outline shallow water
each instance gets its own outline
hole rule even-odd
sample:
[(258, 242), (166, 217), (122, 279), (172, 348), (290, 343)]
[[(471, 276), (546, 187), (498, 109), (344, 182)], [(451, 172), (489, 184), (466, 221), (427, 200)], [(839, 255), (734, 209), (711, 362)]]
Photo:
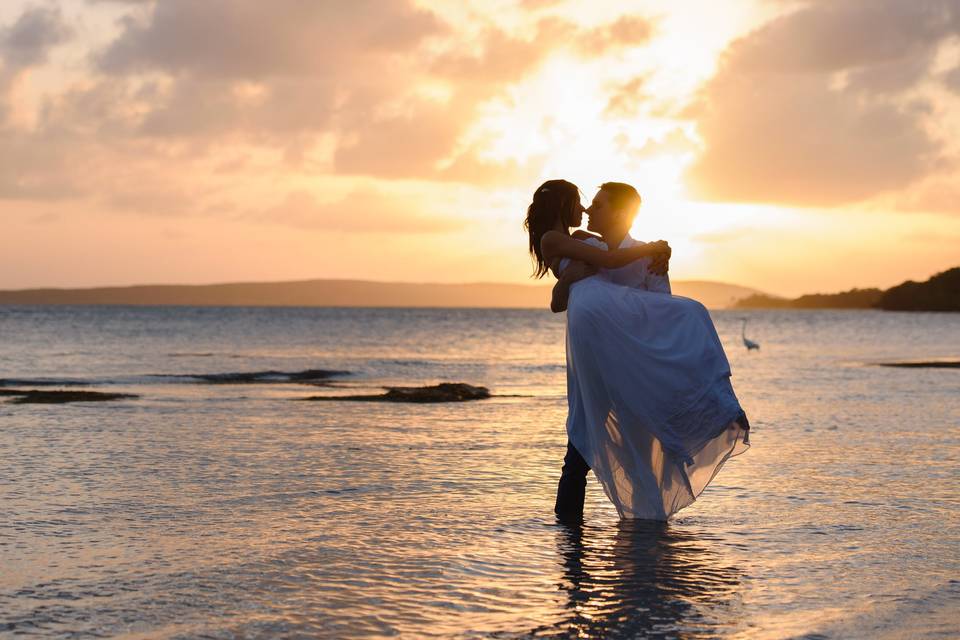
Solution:
[[(91, 388), (140, 394), (136, 400), (62, 405), (0, 405), (0, 634), (78, 637), (359, 637), (363, 636), (749, 638), (952, 638), (960, 636), (960, 370), (879, 368), (876, 362), (960, 356), (960, 315), (861, 312), (713, 312), (734, 370), (734, 384), (754, 426), (751, 451), (729, 462), (700, 500), (664, 526), (621, 521), (591, 478), (584, 526), (558, 525), (551, 510), (565, 439), (563, 317), (530, 310), (229, 309), (98, 307), (0, 307), (0, 378), (83, 382)], [(397, 405), (294, 402), (306, 396), (442, 381), (478, 383), (505, 397), (458, 405)], [(292, 372), (315, 368), (350, 370), (333, 388), (283, 383), (211, 385), (170, 375), (276, 370)], [(762, 350), (748, 353), (739, 341), (742, 316)]]

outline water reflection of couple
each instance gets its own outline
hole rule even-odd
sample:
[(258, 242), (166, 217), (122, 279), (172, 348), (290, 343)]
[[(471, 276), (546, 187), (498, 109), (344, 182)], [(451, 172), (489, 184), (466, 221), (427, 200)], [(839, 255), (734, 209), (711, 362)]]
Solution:
[[(727, 629), (740, 623), (742, 612), (738, 609), (740, 573), (735, 566), (727, 565), (706, 543), (710, 535), (683, 533), (662, 522), (639, 520), (621, 520), (613, 532), (606, 528), (589, 528), (578, 523), (560, 526), (557, 531), (557, 543), (563, 566), (563, 580), (559, 586), (566, 595), (566, 614), (558, 626), (562, 637), (590, 638), (681, 637), (715, 637), (706, 628)], [(552, 637), (552, 633), (540, 630), (539, 636)]]
[[(634, 187), (621, 183), (604, 183), (588, 210), (582, 207), (578, 187), (564, 180), (549, 180), (536, 190), (525, 221), (538, 278), (551, 271), (558, 277), (551, 308), (567, 311), (568, 448), (558, 489), (556, 514), (575, 518), (582, 515), (587, 472), (592, 469), (622, 518), (664, 520), (694, 501), (728, 458), (746, 450), (749, 425), (730, 384), (730, 368), (709, 314), (700, 302), (671, 294), (666, 271), (669, 249), (665, 242), (645, 243), (634, 241), (628, 233), (641, 201)], [(589, 228), (601, 237), (579, 231), (570, 236), (569, 228), (580, 226), (584, 210), (590, 218)]]

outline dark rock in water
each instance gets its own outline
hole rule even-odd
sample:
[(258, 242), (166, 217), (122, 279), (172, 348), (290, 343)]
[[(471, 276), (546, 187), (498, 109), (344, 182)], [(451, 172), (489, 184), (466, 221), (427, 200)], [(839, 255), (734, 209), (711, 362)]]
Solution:
[(484, 399), (491, 397), (489, 390), (484, 387), (470, 385), (463, 383), (442, 383), (438, 385), (423, 387), (388, 387), (385, 396), (386, 401), (399, 402), (448, 402)]
[(210, 384), (245, 384), (278, 383), (286, 382), (303, 384), (322, 385), (331, 378), (350, 374), (346, 371), (311, 369), (298, 372), (286, 372), (271, 370), (266, 371), (201, 374), (169, 375), (160, 375), (156, 377), (184, 379), (204, 382)]
[(81, 380), (55, 379), (0, 379), (0, 387), (21, 387), (25, 386), (38, 387), (49, 387), (54, 386), (58, 387), (73, 386), (88, 386), (94, 383)]
[(902, 368), (955, 368), (960, 369), (960, 361), (916, 361), (912, 362), (900, 362), (878, 363), (878, 366)]
[(304, 399), (312, 401), (347, 401), (380, 402), (430, 403), (451, 402), (457, 402), (490, 398), (491, 394), (487, 388), (460, 383), (442, 383), (438, 385), (421, 387), (387, 387), (385, 394), (371, 395), (329, 396), (315, 396)]
[(108, 393), (89, 391), (57, 390), (38, 390), (0, 389), (0, 396), (13, 396), (7, 403), (16, 404), (56, 404), (74, 402), (84, 402), (107, 401), (138, 398), (138, 395), (119, 393)]
[(327, 379), (334, 377), (349, 375), (348, 371), (311, 369), (307, 370), (288, 374), (290, 382), (305, 382), (309, 383)]

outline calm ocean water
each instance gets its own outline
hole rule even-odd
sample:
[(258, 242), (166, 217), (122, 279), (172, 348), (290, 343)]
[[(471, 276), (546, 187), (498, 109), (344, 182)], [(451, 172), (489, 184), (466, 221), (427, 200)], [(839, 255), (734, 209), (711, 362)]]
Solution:
[[(142, 396), (118, 402), (54, 405), (0, 405), (0, 635), (243, 638), (251, 637), (846, 638), (957, 638), (960, 632), (960, 370), (884, 368), (876, 362), (960, 356), (960, 315), (865, 312), (713, 312), (734, 370), (734, 384), (754, 426), (751, 451), (729, 462), (701, 499), (665, 526), (621, 522), (591, 477), (585, 525), (576, 529), (556, 523), (551, 510), (564, 446), (564, 317), (533, 310), (0, 307), (0, 379), (28, 379), (17, 386), (74, 382)], [(505, 397), (456, 405), (396, 405), (293, 401), (303, 397), (444, 381), (478, 383)], [(209, 385), (185, 375), (318, 368), (351, 371), (332, 389), (275, 381), (258, 384)], [(762, 350), (748, 353), (739, 341), (742, 316)]]

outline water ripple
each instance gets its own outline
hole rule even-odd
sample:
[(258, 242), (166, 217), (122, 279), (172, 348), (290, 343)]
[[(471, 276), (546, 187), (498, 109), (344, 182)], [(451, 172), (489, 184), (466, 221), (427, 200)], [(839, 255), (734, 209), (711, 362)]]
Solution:
[[(23, 339), (0, 346), (7, 379), (125, 381), (123, 371), (163, 370), (173, 353), (202, 353), (210, 371), (232, 371), (226, 355), (243, 345), (246, 371), (303, 371), (325, 362), (338, 369), (422, 377), (407, 384), (432, 383), (441, 374), (538, 396), (455, 406), (334, 406), (289, 402), (290, 385), (282, 380), (234, 389), (220, 385), (135, 382), (150, 387), (135, 407), (0, 407), (0, 489), (5, 515), (0, 522), (0, 635), (151, 638), (398, 637), (535, 638), (947, 638), (960, 636), (960, 560), (957, 556), (960, 414), (952, 379), (934, 372), (846, 366), (844, 362), (932, 357), (960, 328), (951, 318), (865, 314), (757, 314), (750, 324), (765, 336), (763, 354), (729, 351), (741, 399), (757, 418), (752, 451), (729, 464), (697, 503), (667, 525), (620, 523), (596, 483), (590, 481), (585, 523), (565, 526), (551, 516), (564, 439), (562, 320), (546, 313), (422, 310), (397, 316), (383, 310), (123, 310), (112, 316), (84, 308), (66, 320), (48, 310), (2, 314), (3, 333)], [(719, 314), (720, 335), (739, 337), (739, 322)]]

